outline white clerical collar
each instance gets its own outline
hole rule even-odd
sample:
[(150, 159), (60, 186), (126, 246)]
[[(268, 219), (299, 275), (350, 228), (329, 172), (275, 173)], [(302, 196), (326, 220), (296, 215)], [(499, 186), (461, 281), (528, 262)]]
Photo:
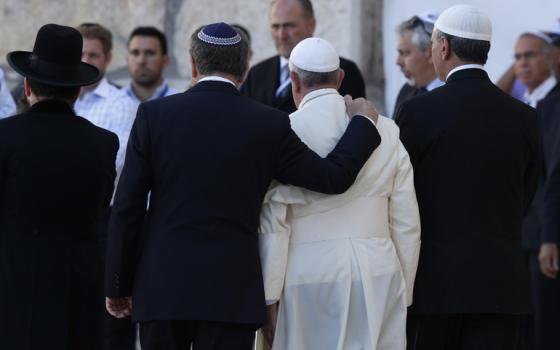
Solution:
[(426, 87), (427, 92), (428, 91), (431, 91), (436, 88), (441, 86), (444, 85), (444, 81), (443, 83), (439, 78), (435, 78), (434, 80), (429, 83)]
[(477, 64), (466, 64), (456, 67), (450, 71), (447, 75), (446, 80), (447, 81), (452, 74), (461, 70), (472, 69), (478, 69), (485, 70), (483, 65)]
[(304, 106), (304, 105), (313, 100), (317, 98), (321, 97), (325, 95), (336, 95), (340, 97), (342, 100), (342, 97), (336, 89), (332, 88), (324, 88), (322, 89), (318, 89), (310, 92), (304, 96), (298, 107), (298, 110), (301, 110)]
[(523, 101), (524, 101), (528, 104), (534, 108), (536, 108), (538, 102), (547, 96), (549, 92), (553, 89), (557, 82), (556, 78), (553, 76), (551, 76), (542, 83), (530, 93), (526, 91), (523, 97)]
[(208, 76), (203, 78), (198, 81), (199, 83), (205, 81), (217, 81), (229, 83), (233, 85), (233, 86), (237, 88), (237, 85), (232, 81), (226, 78), (218, 76)]

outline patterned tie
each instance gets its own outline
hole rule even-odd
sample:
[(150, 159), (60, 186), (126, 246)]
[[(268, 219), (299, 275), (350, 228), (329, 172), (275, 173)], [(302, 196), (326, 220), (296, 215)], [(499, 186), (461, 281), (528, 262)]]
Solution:
[(288, 64), (285, 64), (281, 69), (280, 80), (280, 84), (275, 93), (276, 98), (277, 97), (284, 97), (286, 94), (288, 90), (288, 86), (290, 85), (289, 72)]

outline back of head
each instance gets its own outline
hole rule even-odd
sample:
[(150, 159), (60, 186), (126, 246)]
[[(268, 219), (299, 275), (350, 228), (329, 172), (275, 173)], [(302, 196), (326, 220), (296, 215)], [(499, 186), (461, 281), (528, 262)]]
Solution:
[(157, 39), (159, 41), (162, 55), (167, 55), (168, 50), (167, 41), (165, 34), (161, 31), (155, 27), (151, 26), (141, 26), (135, 28), (131, 33), (128, 39), (128, 44), (130, 44), (131, 40), (136, 36), (152, 37)]
[(96, 39), (100, 41), (102, 45), (103, 50), (106, 55), (110, 53), (112, 49), (112, 34), (108, 29), (101, 25), (97, 23), (91, 23), (87, 22), (81, 24), (76, 28), (80, 33), (84, 39)]
[(311, 37), (303, 40), (297, 45), (293, 49), (289, 60), (290, 70), (296, 73), (302, 85), (308, 89), (315, 89), (327, 87), (336, 88), (339, 78), (339, 70), (340, 60), (338, 54), (335, 49), (328, 41), (315, 37)]
[(205, 76), (222, 73), (235, 77), (240, 82), (242, 80), (248, 65), (249, 45), (246, 37), (241, 35), (234, 29), (230, 26), (224, 23), (216, 23), (205, 26), (201, 29), (194, 32), (191, 37), (190, 46), (189, 50), (199, 74)]
[(485, 64), (487, 60), (492, 33), (492, 25), (490, 20), (487, 15), (472, 6), (466, 5), (456, 5), (445, 10), (439, 17), (435, 24), (434, 37), (438, 40), (444, 38), (448, 40), (452, 51), (462, 62), (469, 63)]
[(34, 80), (28, 78), (29, 87), (32, 93), (36, 96), (38, 100), (49, 100), (51, 99), (64, 101), (70, 105), (73, 105), (78, 96), (80, 91), (80, 87), (73, 87), (57, 86), (51, 85)]

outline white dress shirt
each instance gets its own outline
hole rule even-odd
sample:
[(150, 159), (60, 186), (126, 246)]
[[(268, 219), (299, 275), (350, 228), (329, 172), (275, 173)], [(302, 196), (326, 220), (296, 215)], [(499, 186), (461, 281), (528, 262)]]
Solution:
[(557, 82), (556, 78), (553, 76), (551, 76), (542, 83), (530, 93), (526, 91), (522, 99), (526, 103), (535, 109), (538, 103), (538, 102), (547, 96), (549, 92), (553, 89)]
[(117, 135), (120, 144), (116, 159), (116, 172), (115, 187), (118, 182), (124, 163), (129, 134), (136, 115), (137, 106), (128, 99), (124, 97), (121, 91), (109, 83), (104, 77), (95, 89), (91, 91), (83, 93), (76, 101), (74, 107), (76, 114), (88, 120), (97, 126), (113, 132)]

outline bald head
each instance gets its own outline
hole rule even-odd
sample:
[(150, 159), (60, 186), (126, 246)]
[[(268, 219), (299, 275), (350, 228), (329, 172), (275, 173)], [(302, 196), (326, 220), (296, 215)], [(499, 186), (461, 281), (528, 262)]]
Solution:
[(278, 54), (288, 59), (293, 48), (302, 40), (312, 36), (315, 29), (315, 20), (312, 6), (310, 1), (306, 0), (274, 0), (271, 4), (269, 15), (271, 34), (275, 44)]

